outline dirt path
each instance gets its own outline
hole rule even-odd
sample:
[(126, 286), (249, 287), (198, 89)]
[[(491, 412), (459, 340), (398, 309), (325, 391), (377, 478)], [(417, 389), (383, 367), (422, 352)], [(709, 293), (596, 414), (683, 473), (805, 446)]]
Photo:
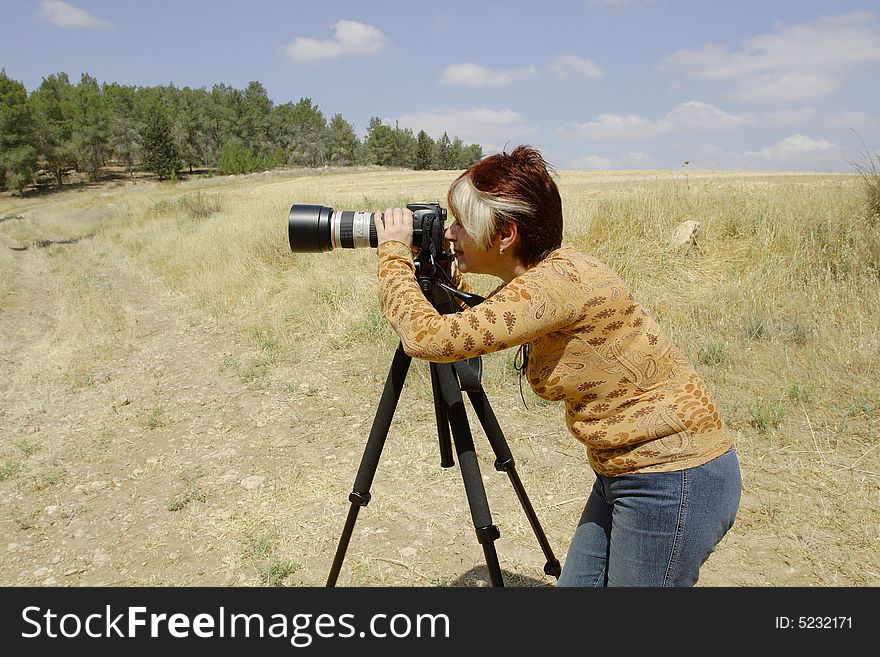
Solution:
[[(181, 304), (118, 246), (100, 237), (70, 245), (62, 254), (31, 246), (15, 253), (13, 283), (0, 319), (5, 479), (0, 486), (3, 536), (9, 537), (2, 555), (2, 580), (12, 584), (230, 584), (255, 577), (239, 568), (241, 535), (226, 541), (230, 521), (265, 484), (265, 442), (279, 435), (269, 428), (266, 393), (247, 389), (234, 369), (223, 365), (236, 349), (235, 337), (200, 317), (181, 311)], [(84, 367), (69, 351), (61, 334), (64, 288), (70, 281), (52, 265), (61, 257), (88, 273), (120, 320), (113, 344)], [(273, 399), (276, 417), (285, 403)]]

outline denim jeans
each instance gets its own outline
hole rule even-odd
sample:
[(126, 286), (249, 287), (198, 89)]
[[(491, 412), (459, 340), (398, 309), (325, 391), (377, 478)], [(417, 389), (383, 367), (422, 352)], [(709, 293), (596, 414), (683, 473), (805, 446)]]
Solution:
[(614, 477), (598, 475), (569, 548), (558, 586), (649, 586), (653, 587), (692, 586), (697, 582), (700, 568), (733, 524), (741, 497), (741, 474), (736, 453), (732, 447), (728, 452), (698, 467), (672, 472), (631, 474)]

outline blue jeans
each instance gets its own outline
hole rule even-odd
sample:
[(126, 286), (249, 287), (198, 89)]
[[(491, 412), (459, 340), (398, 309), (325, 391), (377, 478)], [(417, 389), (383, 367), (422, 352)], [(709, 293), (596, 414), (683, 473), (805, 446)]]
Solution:
[(698, 467), (672, 472), (633, 474), (611, 477), (598, 475), (569, 548), (557, 586), (648, 586), (652, 587), (693, 586), (698, 579), (700, 568), (733, 524), (741, 497), (741, 474), (736, 453), (732, 447), (728, 452)]

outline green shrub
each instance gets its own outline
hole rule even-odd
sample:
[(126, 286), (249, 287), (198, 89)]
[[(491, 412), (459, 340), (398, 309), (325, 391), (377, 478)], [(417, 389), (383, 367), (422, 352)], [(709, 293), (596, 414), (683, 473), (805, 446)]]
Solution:
[(182, 197), (178, 202), (180, 206), (190, 218), (204, 218), (221, 211), (221, 202), (219, 196), (204, 194), (200, 191), (193, 194)]
[(280, 165), (282, 161), (282, 151), (275, 149), (258, 155), (239, 140), (232, 140), (223, 145), (218, 160), (218, 170), (224, 174), (242, 174), (260, 171), (268, 170)]
[(815, 392), (815, 385), (800, 385), (799, 383), (795, 383), (790, 385), (786, 392), (786, 395), (789, 400), (806, 404), (811, 401)]
[(786, 414), (784, 404), (780, 401), (773, 401), (759, 400), (754, 403), (749, 405), (748, 410), (751, 417), (750, 424), (762, 432), (772, 429), (776, 429), (780, 425)]
[(698, 354), (698, 360), (701, 364), (714, 366), (722, 364), (726, 360), (727, 356), (724, 343), (720, 342), (714, 342), (699, 348)]
[(771, 340), (771, 332), (770, 321), (766, 318), (752, 315), (748, 318), (746, 327), (748, 338), (755, 340)]

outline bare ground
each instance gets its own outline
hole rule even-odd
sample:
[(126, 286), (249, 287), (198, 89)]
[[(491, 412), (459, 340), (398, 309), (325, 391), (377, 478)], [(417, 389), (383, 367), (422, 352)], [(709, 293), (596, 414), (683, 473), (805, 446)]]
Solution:
[[(13, 225), (27, 222), (30, 233), (40, 233), (44, 206), (70, 201), (63, 194), (47, 199), (5, 200), (0, 242), (6, 264), (0, 302), (0, 584), (32, 586), (253, 586), (258, 585), (323, 586), (349, 506), (348, 497), (387, 370), (373, 363), (391, 363), (391, 350), (371, 357), (340, 351), (316, 363), (306, 358), (262, 368), (255, 347), (237, 328), (199, 310), (169, 290), (133, 253), (106, 235), (83, 235), (64, 244), (45, 227), (47, 244), (22, 243)], [(745, 493), (736, 525), (704, 567), (701, 586), (878, 585), (876, 455), (857, 445), (831, 444), (820, 434), (814, 451), (787, 449), (784, 442), (764, 442), (739, 434)], [(482, 551), (476, 542), (458, 469), (440, 469), (427, 367), (414, 363), (372, 490), (372, 503), (361, 511), (339, 583), (354, 586), (486, 585)], [(592, 480), (584, 452), (567, 434), (560, 408), (521, 403), (515, 379), (495, 383), (489, 393), (526, 487), (557, 557), (562, 559)], [(542, 571), (544, 559), (506, 476), (493, 470), (491, 450), (474, 422), (476, 443), (494, 522), (502, 531), (496, 547), (509, 585), (552, 585)], [(66, 334), (77, 311), (69, 303), (71, 281), (78, 280), (101, 299), (95, 311), (118, 327), (109, 343), (96, 336), (89, 359), (73, 352)], [(81, 278), (70, 278), (74, 262)]]

